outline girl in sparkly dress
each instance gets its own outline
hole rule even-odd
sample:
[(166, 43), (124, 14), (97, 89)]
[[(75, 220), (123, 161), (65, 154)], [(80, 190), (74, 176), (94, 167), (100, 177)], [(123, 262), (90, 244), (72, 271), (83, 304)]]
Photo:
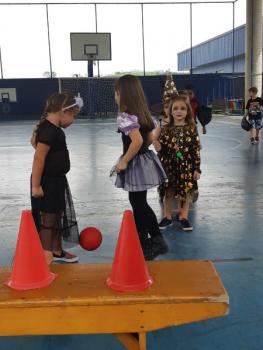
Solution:
[(162, 130), (159, 140), (154, 142), (154, 146), (159, 155), (162, 164), (168, 178), (168, 182), (165, 186), (164, 217), (159, 224), (159, 228), (162, 229), (172, 225), (172, 212), (173, 200), (176, 195), (178, 196), (178, 208), (176, 217), (181, 226), (184, 231), (191, 231), (193, 228), (188, 220), (188, 216), (190, 203), (196, 201), (198, 196), (198, 191), (197, 180), (199, 180), (201, 172), (200, 167), (200, 144), (197, 129), (194, 121), (192, 117), (191, 108), (187, 100), (184, 96), (176, 96), (171, 99), (170, 106), (170, 121)]

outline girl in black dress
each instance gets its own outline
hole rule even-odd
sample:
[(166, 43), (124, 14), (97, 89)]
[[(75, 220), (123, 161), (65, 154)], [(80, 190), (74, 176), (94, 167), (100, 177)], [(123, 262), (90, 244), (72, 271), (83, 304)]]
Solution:
[(62, 236), (68, 241), (78, 243), (78, 229), (73, 205), (69, 188), (65, 174), (70, 170), (70, 161), (66, 143), (65, 135), (62, 129), (71, 125), (83, 104), (81, 98), (72, 95), (68, 93), (55, 93), (48, 98), (46, 104), (43, 116), (33, 131), (31, 142), (35, 150), (32, 169), (31, 186), (31, 196), (32, 212), (40, 237), (44, 251), (47, 263), (49, 264), (53, 261), (75, 262), (78, 261), (78, 257), (62, 249)]

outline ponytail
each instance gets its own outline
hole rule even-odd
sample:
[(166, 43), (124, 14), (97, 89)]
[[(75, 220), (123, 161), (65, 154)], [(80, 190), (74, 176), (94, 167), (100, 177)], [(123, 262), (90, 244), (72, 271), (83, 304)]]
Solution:
[(35, 149), (37, 145), (36, 140), (36, 133), (40, 125), (43, 123), (46, 118), (48, 114), (49, 113), (45, 110), (40, 119), (38, 123), (33, 127), (32, 134), (30, 140), (31, 145), (32, 145)]

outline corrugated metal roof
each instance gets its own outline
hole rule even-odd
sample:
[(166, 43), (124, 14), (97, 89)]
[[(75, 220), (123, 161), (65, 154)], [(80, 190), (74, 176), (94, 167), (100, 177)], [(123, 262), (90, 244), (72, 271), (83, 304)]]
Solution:
[[(229, 31), (225, 33), (192, 47), (193, 68), (204, 65), (214, 62), (225, 60), (231, 58), (233, 53), (233, 31)], [(235, 56), (239, 56), (245, 53), (245, 25), (235, 28), (234, 33), (234, 40)], [(178, 53), (178, 71), (186, 70), (190, 69), (191, 63), (190, 64), (191, 56), (191, 50), (190, 48), (186, 50)]]

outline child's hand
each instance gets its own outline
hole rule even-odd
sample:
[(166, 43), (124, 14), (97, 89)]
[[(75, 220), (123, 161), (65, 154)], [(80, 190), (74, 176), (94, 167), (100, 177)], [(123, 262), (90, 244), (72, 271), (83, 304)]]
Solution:
[(159, 141), (153, 141), (153, 145), (156, 151), (159, 152), (161, 149), (161, 145)]
[(39, 187), (32, 187), (32, 197), (39, 198), (44, 196), (44, 194), (43, 190), (41, 186), (37, 186)]
[(125, 170), (127, 168), (128, 164), (127, 162), (122, 159), (119, 159), (121, 160), (117, 163), (116, 168), (117, 173), (118, 173)]
[(194, 180), (196, 180), (196, 181), (200, 179), (201, 174), (196, 170), (194, 172)]

